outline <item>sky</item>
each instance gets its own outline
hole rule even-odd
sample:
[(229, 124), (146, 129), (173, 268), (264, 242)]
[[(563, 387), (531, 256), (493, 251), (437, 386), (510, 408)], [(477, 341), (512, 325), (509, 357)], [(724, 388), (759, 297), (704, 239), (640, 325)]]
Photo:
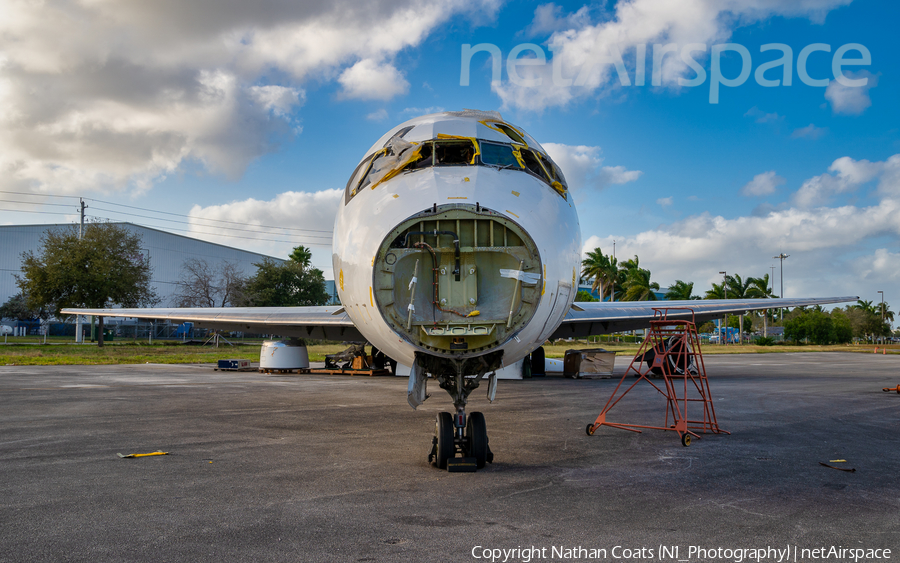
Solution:
[(88, 218), (129, 221), (283, 258), (299, 243), (313, 248), (313, 262), (331, 279), (331, 232), (342, 189), (365, 151), (388, 129), (419, 114), (467, 108), (494, 110), (535, 137), (562, 167), (578, 209), (586, 251), (598, 248), (623, 260), (636, 255), (661, 286), (691, 280), (700, 296), (726, 272), (744, 277), (774, 274), (775, 294), (781, 294), (779, 254), (785, 254), (783, 284), (786, 297), (858, 295), (869, 301), (900, 301), (900, 118), (898, 106), (900, 57), (895, 40), (900, 4), (886, 0), (625, 0), (591, 3), (484, 0), (298, 1), (126, 0), (0, 1), (0, 220), (0, 224), (75, 223), (79, 198), (85, 198)]

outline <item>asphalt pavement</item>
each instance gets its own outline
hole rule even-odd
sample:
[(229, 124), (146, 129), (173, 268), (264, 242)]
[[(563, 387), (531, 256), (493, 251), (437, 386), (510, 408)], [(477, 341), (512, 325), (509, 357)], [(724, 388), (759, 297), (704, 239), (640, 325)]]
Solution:
[[(705, 362), (720, 427), (732, 434), (708, 434), (684, 448), (674, 432), (649, 430), (639, 434), (604, 426), (588, 437), (584, 426), (594, 420), (619, 379), (572, 380), (556, 377), (500, 382), (495, 403), (487, 403), (484, 387), (473, 392), (468, 410), (485, 412), (494, 463), (475, 473), (447, 473), (427, 464), (436, 411), (449, 410), (449, 397), (430, 381), (428, 401), (415, 412), (406, 404), (406, 378), (213, 371), (212, 366), (0, 366), (0, 561), (883, 561), (900, 559), (900, 394), (881, 390), (900, 384), (900, 357), (848, 352), (707, 356)], [(656, 425), (663, 423), (665, 402), (644, 383), (610, 412), (609, 421)], [(122, 459), (117, 455), (160, 451), (169, 455)], [(616, 374), (623, 372), (628, 360), (619, 357)]]

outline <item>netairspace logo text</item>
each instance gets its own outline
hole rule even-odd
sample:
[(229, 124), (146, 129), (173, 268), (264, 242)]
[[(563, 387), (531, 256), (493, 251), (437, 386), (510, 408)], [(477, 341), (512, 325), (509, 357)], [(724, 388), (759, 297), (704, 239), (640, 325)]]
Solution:
[(621, 546), (609, 548), (570, 546), (495, 548), (478, 545), (473, 547), (471, 555), (475, 560), (493, 563), (529, 563), (542, 560), (617, 561), (640, 561), (644, 560), (688, 562), (701, 561), (730, 561), (736, 563), (754, 562), (759, 563), (791, 563), (817, 561), (853, 562), (891, 560), (891, 549), (847, 548), (840, 546), (825, 546), (809, 548), (790, 545), (784, 547), (746, 548), (735, 548), (688, 546), (666, 546), (633, 548)]
[[(810, 76), (808, 69), (809, 59), (814, 56), (825, 59), (832, 50), (831, 44), (813, 43), (802, 48), (796, 58), (796, 66), (792, 47), (782, 43), (768, 43), (760, 46), (760, 53), (780, 52), (781, 56), (773, 59), (770, 55), (762, 55), (766, 60), (753, 69), (754, 63), (750, 50), (741, 44), (731, 43), (708, 45), (704, 43), (636, 45), (626, 51), (634, 73), (633, 81), (626, 66), (621, 47), (616, 44), (595, 46), (584, 62), (576, 66), (564, 64), (564, 56), (554, 56), (549, 63), (552, 68), (551, 77), (539, 69), (549, 64), (544, 48), (534, 43), (524, 43), (515, 46), (509, 53), (506, 60), (507, 79), (513, 84), (520, 87), (546, 88), (551, 83), (553, 88), (597, 87), (598, 77), (614, 71), (621, 87), (645, 86), (647, 79), (647, 58), (652, 52), (651, 86), (662, 86), (667, 57), (681, 58), (674, 63), (682, 65), (693, 77), (678, 76), (676, 83), (682, 87), (698, 87), (709, 81), (709, 103), (718, 104), (721, 87), (735, 88), (746, 83), (752, 74), (757, 84), (764, 87), (792, 86), (795, 65), (797, 76), (804, 85), (815, 87), (827, 87), (832, 79), (845, 87), (866, 87), (869, 78), (851, 78), (844, 74), (844, 67), (869, 66), (872, 60), (870, 51), (863, 44), (849, 43), (838, 47), (831, 58), (831, 77), (826, 73), (819, 77)], [(490, 54), (492, 85), (500, 85), (503, 55), (499, 47), (488, 42), (475, 45), (463, 44), (461, 52), (460, 86), (469, 86), (472, 58), (476, 53), (485, 52)], [(741, 60), (740, 71), (731, 76), (725, 76), (722, 69), (722, 60), (725, 53), (737, 54)], [(709, 50), (709, 71), (696, 60)], [(523, 78), (518, 67), (531, 67)]]

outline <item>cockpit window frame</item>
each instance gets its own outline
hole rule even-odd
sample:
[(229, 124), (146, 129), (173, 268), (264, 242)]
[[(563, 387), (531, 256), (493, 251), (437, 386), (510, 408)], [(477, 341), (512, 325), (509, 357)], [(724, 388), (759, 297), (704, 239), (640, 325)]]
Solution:
[[(463, 166), (483, 166), (500, 170), (523, 171), (547, 184), (566, 200), (568, 192), (567, 183), (559, 166), (546, 154), (537, 149), (524, 144), (499, 142), (460, 136), (440, 135), (436, 138), (411, 144), (416, 148), (412, 158), (380, 179), (372, 188), (377, 187), (380, 183), (397, 175), (411, 173), (428, 168), (449, 168)], [(387, 146), (364, 159), (354, 171), (345, 189), (345, 205), (372, 182), (365, 182), (371, 176), (373, 164), (379, 157), (392, 154), (392, 149)], [(435, 162), (438, 145), (443, 143), (450, 145), (467, 144), (473, 149), (471, 157), (467, 162)], [(498, 146), (509, 147), (512, 155), (515, 159), (515, 165), (485, 162), (482, 147)], [(410, 143), (405, 144), (410, 147)]]

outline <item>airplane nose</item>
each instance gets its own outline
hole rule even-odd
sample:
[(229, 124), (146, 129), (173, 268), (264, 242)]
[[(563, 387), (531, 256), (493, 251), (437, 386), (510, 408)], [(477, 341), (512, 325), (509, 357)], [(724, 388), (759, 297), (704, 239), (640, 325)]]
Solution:
[(543, 286), (542, 264), (537, 246), (524, 228), (506, 215), (476, 204), (448, 204), (435, 206), (412, 216), (392, 229), (380, 245), (375, 258), (373, 288), (375, 305), (393, 330), (412, 343), (444, 357), (463, 357), (485, 353), (509, 340), (531, 320), (539, 303)]

